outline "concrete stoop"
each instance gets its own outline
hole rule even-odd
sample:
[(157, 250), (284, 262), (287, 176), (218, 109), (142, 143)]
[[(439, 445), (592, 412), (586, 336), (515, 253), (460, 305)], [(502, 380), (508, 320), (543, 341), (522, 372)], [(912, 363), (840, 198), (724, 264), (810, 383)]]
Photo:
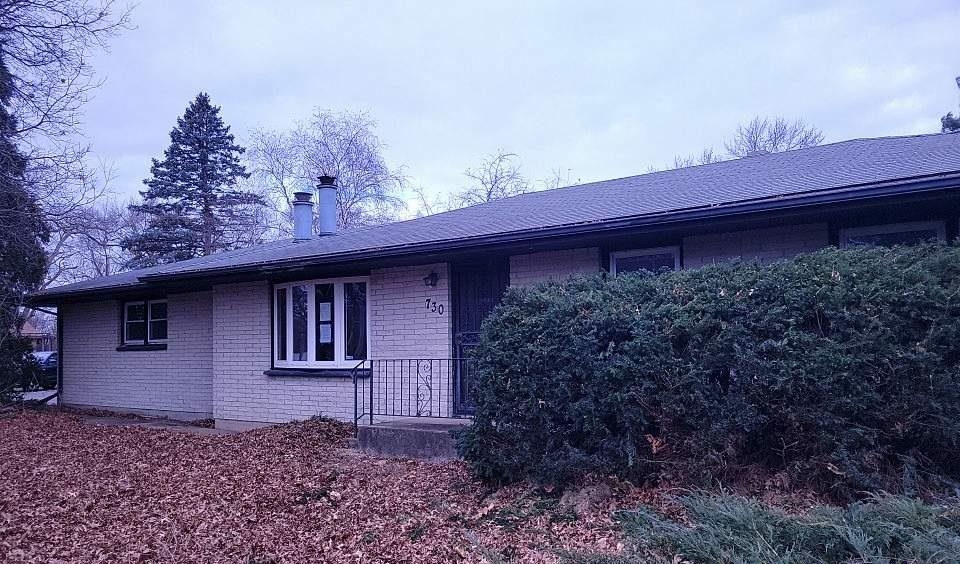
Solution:
[(457, 458), (456, 444), (452, 432), (462, 428), (470, 420), (441, 420), (433, 419), (426, 421), (413, 419), (389, 421), (358, 426), (356, 446), (364, 453), (397, 457), (443, 461)]

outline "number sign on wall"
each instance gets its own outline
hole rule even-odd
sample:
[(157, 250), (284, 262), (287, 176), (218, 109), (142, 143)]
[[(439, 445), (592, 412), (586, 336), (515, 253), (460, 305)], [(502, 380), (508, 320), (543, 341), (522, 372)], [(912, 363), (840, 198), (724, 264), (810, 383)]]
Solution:
[(425, 303), (427, 310), (440, 316), (444, 314), (444, 304), (438, 304), (434, 299), (426, 298)]

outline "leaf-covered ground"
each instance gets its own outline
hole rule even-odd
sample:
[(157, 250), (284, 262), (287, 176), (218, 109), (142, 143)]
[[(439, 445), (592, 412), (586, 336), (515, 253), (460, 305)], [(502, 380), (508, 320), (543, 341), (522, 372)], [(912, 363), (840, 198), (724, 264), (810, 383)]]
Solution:
[(43, 412), (25, 412), (0, 418), (0, 562), (231, 562), (249, 564), (316, 562), (372, 563), (377, 562), (556, 562), (563, 550), (619, 552), (620, 535), (610, 516), (615, 506), (636, 505), (646, 494), (637, 490), (615, 491), (599, 503), (565, 503), (545, 493), (518, 487), (491, 492), (471, 479), (462, 463), (436, 464), (365, 456), (347, 448), (348, 427), (319, 420), (224, 436), (202, 436), (151, 428), (94, 425), (73, 414)]

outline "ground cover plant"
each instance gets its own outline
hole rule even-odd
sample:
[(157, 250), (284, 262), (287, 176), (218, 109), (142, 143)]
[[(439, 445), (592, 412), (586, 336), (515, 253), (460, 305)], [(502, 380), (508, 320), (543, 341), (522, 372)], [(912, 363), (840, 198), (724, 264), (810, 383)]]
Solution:
[(797, 487), (808, 487), (840, 501), (882, 490), (911, 494), (928, 487), (952, 490), (960, 479), (960, 249), (941, 245), (906, 248), (829, 249), (769, 265), (734, 263), (654, 276), (587, 277), (508, 291), (503, 303), (486, 322), (478, 355), (477, 411), (474, 423), (461, 437), (461, 450), (477, 476), (498, 485), (528, 479), (553, 485), (575, 481), (585, 474), (614, 475), (640, 483), (678, 482), (704, 486), (728, 483), (756, 471)]
[(960, 507), (954, 499), (950, 504), (927, 503), (903, 497), (881, 495), (840, 508), (833, 506), (818, 506), (799, 514), (792, 514), (766, 506), (752, 499), (730, 495), (699, 494), (682, 497), (680, 501), (686, 510), (687, 522), (681, 523), (645, 508), (619, 513), (626, 534), (634, 543), (625, 554), (618, 556), (575, 555), (569, 560), (583, 564), (634, 564), (660, 562), (670, 563), (683, 562), (698, 563), (735, 562), (745, 564), (854, 564), (903, 562), (921, 564), (948, 564), (960, 562)]

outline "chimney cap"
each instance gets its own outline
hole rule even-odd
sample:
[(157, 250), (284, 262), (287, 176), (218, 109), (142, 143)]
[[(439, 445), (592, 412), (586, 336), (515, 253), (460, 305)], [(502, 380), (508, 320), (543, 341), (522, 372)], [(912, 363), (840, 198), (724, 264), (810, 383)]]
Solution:
[(294, 198), (294, 202), (310, 202), (312, 197), (312, 193), (304, 191), (297, 191), (293, 193)]
[(318, 177), (320, 187), (330, 187), (337, 188), (336, 180), (337, 176), (326, 175), (322, 175)]

